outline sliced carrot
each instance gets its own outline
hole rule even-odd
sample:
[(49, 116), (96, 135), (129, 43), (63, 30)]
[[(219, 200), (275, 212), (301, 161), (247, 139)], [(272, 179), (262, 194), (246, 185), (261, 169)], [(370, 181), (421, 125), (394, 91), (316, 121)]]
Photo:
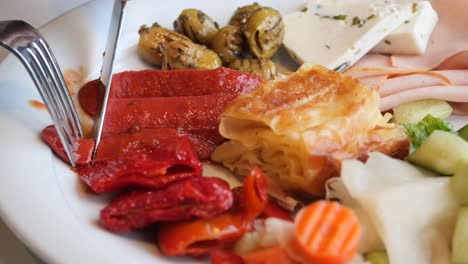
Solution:
[(358, 219), (352, 210), (341, 205), (339, 203), (326, 201), (318, 201), (306, 207), (299, 212), (295, 220), (296, 227), (293, 242), (293, 247), (297, 252), (303, 258), (305, 263), (324, 264), (344, 264), (349, 263), (356, 253), (361, 236), (361, 228), (359, 224)]
[(279, 246), (268, 248), (255, 251), (247, 254), (243, 256), (244, 262), (246, 264), (294, 264), (298, 263), (289, 257), (285, 251)]

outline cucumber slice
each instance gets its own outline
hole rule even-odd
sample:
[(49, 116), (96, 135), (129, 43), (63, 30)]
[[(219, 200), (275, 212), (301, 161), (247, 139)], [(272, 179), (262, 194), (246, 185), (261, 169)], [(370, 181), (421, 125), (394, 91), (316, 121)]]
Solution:
[(457, 166), (457, 168), (455, 174), (451, 179), (451, 188), (456, 197), (462, 205), (467, 206), (468, 206), (468, 163), (462, 163)]
[(426, 115), (430, 114), (435, 117), (443, 119), (447, 118), (452, 113), (453, 109), (446, 101), (434, 99), (426, 99), (424, 100), (420, 100), (400, 105), (394, 109), (394, 122), (402, 124), (417, 123), (423, 119)]
[(408, 156), (408, 160), (412, 163), (441, 174), (444, 175), (454, 175), (457, 166), (462, 160), (468, 161), (468, 143), (457, 135), (446, 131), (436, 130), (422, 142), (421, 146)]
[(389, 264), (389, 259), (387, 253), (384, 251), (376, 251), (374, 252), (366, 253), (364, 257), (367, 262), (371, 264)]
[(455, 228), (454, 234), (452, 240), (452, 264), (464, 264), (468, 263), (468, 252), (467, 247), (468, 249), (468, 207), (461, 207), (459, 211)]
[(468, 124), (466, 125), (462, 128), (459, 130), (458, 131), (459, 136), (466, 140), (467, 142), (468, 140)]

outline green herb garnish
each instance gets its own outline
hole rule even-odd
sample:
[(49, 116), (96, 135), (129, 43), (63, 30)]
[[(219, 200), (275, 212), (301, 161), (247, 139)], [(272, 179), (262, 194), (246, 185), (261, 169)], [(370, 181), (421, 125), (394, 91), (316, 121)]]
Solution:
[(412, 149), (418, 148), (426, 138), (430, 136), (434, 130), (440, 130), (455, 133), (451, 124), (442, 119), (434, 117), (429, 113), (425, 118), (416, 124), (403, 124), (404, 127), (409, 138), (411, 143)]
[(347, 16), (348, 15), (336, 15), (338, 16), (333, 16), (332, 19), (337, 20), (346, 20)]

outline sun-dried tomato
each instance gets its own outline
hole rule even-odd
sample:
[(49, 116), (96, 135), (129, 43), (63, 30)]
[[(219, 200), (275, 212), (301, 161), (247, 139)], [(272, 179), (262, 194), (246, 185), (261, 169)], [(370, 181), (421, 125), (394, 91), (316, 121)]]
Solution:
[(175, 138), (172, 140), (159, 145), (149, 153), (133, 153), (117, 159), (99, 161), (84, 166), (77, 169), (77, 171), (83, 181), (87, 183), (94, 192), (99, 193), (124, 188), (128, 186), (137, 186), (152, 189), (159, 189), (172, 183), (183, 179), (202, 175), (202, 165), (195, 154), (189, 141), (183, 138)]
[(128, 232), (132, 230), (145, 227), (156, 222), (185, 220), (195, 218), (208, 218), (228, 210), (232, 206), (233, 200), (232, 193), (227, 182), (218, 178), (194, 177), (174, 183), (165, 188), (157, 190), (140, 190), (119, 196), (110, 204), (101, 211), (100, 217), (102, 225), (109, 230), (116, 232)]
[[(63, 160), (69, 164), (70, 162), (54, 125), (50, 125), (43, 129), (40, 135), (42, 139), (54, 152), (58, 156)], [(74, 142), (78, 148), (72, 152), (75, 159), (77, 165), (87, 164), (91, 161), (91, 157), (94, 146), (94, 140), (83, 138), (75, 138)]]
[(263, 173), (258, 168), (254, 168), (246, 178), (243, 185), (241, 195), (238, 191), (234, 195), (234, 206), (229, 211), (211, 218), (171, 223), (165, 224), (160, 228), (158, 238), (159, 246), (163, 253), (170, 256), (181, 255), (192, 255), (196, 256), (208, 253), (212, 250), (226, 247), (231, 245), (245, 233), (253, 230), (253, 222), (263, 211), (268, 201), (266, 181)]

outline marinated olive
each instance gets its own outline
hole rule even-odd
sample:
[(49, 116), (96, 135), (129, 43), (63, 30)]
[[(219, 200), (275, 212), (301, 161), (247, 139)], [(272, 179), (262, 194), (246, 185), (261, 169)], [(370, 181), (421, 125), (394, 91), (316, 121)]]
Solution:
[(252, 15), (247, 20), (243, 28), (243, 32), (248, 44), (249, 49), (254, 56), (258, 58), (271, 58), (280, 47), (283, 40), (285, 30), (283, 21), (280, 13), (275, 9), (268, 7), (263, 7), (252, 13)]
[(253, 3), (252, 5), (244, 6), (237, 9), (231, 18), (229, 22), (229, 25), (239, 26), (239, 27), (243, 25), (245, 23), (252, 13), (261, 8), (261, 6), (257, 3)]
[(235, 70), (251, 73), (262, 77), (265, 79), (270, 80), (275, 78), (277, 74), (275, 63), (268, 59), (237, 59), (230, 63), (228, 67)]
[(239, 27), (229, 25), (220, 29), (214, 37), (211, 44), (211, 49), (217, 53), (225, 65), (236, 59), (241, 54), (243, 47), (243, 38), (242, 33)]
[(189, 40), (188, 38), (181, 34), (171, 30), (166, 29), (162, 27), (155, 23), (151, 28), (145, 25), (141, 26), (139, 32), (140, 36), (138, 44), (138, 54), (147, 62), (151, 64), (159, 66), (162, 64), (163, 52), (164, 45), (176, 40)]
[(162, 65), (162, 69), (167, 70), (175, 69), (179, 70), (188, 69), (202, 69), (200, 70), (214, 69), (222, 66), (222, 62), (218, 56), (215, 52), (202, 46), (187, 40), (181, 40), (179, 41), (174, 41), (166, 45), (165, 47)]
[(174, 23), (174, 27), (176, 31), (185, 35), (193, 41), (197, 43), (208, 45), (218, 30), (218, 24), (210, 17), (201, 11), (196, 9), (184, 9)]

